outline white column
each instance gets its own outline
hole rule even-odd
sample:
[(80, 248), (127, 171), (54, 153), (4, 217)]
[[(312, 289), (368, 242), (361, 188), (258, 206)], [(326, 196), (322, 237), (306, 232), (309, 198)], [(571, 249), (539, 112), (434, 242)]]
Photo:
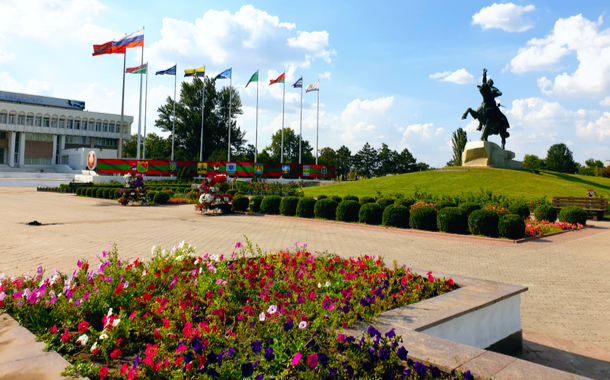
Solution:
[(25, 146), (25, 132), (22, 132), (18, 135), (20, 136), (19, 141), (19, 155), (18, 160), (19, 166), (20, 168), (24, 166)]
[(52, 157), (51, 166), (55, 166), (57, 162), (57, 150), (58, 138), (57, 140), (58, 135), (53, 135), (53, 146)]
[(14, 131), (7, 131), (8, 149), (8, 163), (9, 167), (14, 167), (15, 165), (14, 154), (15, 156), (15, 146), (16, 132)]
[(65, 148), (65, 143), (66, 139), (64, 138), (67, 136), (63, 135), (59, 135), (59, 144), (60, 154), (62, 149), (63, 151)]

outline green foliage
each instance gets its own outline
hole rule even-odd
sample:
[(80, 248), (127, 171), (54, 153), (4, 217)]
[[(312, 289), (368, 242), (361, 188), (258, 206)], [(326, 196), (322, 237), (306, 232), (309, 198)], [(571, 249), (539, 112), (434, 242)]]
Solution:
[(190, 190), (185, 194), (185, 198), (190, 200), (194, 200), (198, 199), (199, 195), (198, 191), (194, 190)]
[(560, 221), (573, 224), (578, 223), (582, 225), (586, 225), (588, 215), (586, 211), (578, 207), (572, 206), (568, 206), (561, 209), (558, 217)]
[(400, 199), (396, 199), (395, 203), (393, 204), (403, 206), (408, 208), (417, 202), (415, 200), (410, 198), (408, 199), (402, 198), (398, 198)]
[(383, 225), (388, 227), (409, 228), (410, 209), (406, 207), (401, 205), (393, 204), (389, 204), (385, 209), (383, 213), (382, 220)]
[(360, 200), (361, 206), (359, 213), (359, 222), (372, 225), (380, 225), (383, 221), (383, 216), (384, 208), (382, 205), (375, 203), (362, 203), (363, 199)]
[(362, 205), (369, 203), (375, 203), (375, 199), (373, 197), (365, 196), (364, 197), (360, 197), (359, 203)]
[(351, 200), (344, 200), (338, 204), (336, 211), (336, 220), (346, 222), (357, 222), (359, 218), (358, 214), (361, 207), (357, 201)]
[(468, 219), (468, 224), (470, 232), (474, 235), (481, 235), (489, 237), (498, 237), (498, 228), (499, 218), (496, 212), (492, 210), (484, 210), (476, 210), (471, 213)]
[(453, 202), (447, 200), (443, 200), (443, 201), (436, 202), (435, 205), (440, 209), (438, 210), (448, 207), (457, 207), (457, 205)]
[(377, 200), (376, 203), (381, 205), (384, 209), (390, 205), (394, 204), (395, 200), (395, 199), (387, 197), (385, 197)]
[(80, 187), (76, 189), (76, 196), (81, 196), (81, 194), (83, 189), (84, 188)]
[(104, 191), (106, 189), (102, 188), (98, 188), (97, 190), (96, 188), (96, 192), (95, 197), (98, 198), (103, 198), (104, 196), (103, 197)]
[(443, 208), (438, 212), (437, 219), (437, 226), (439, 231), (448, 233), (463, 234), (468, 231), (468, 215), (465, 210), (457, 207), (448, 206)]
[(260, 207), (262, 202), (264, 198), (264, 196), (262, 196), (258, 195), (251, 198), (250, 199), (250, 210), (254, 212), (260, 212)]
[(322, 194), (323, 195), (319, 195), (316, 197), (317, 199), (318, 200), (329, 198), (327, 196)]
[(514, 239), (512, 240), (521, 239), (525, 236), (525, 228), (526, 228), (524, 219), (520, 215), (514, 214), (510, 214), (504, 216), (499, 219), (498, 228), (499, 235), (501, 238)]
[(355, 196), (351, 195), (348, 194), (348, 195), (343, 198), (344, 201), (347, 200), (358, 202), (359, 202), (359, 198)]
[(524, 157), (523, 163), (524, 169), (529, 170), (542, 170), (546, 169), (546, 163), (544, 159), (540, 159), (539, 156), (526, 154)]
[(572, 153), (569, 149), (565, 144), (561, 143), (562, 144), (556, 144), (550, 147), (547, 153), (547, 156), (545, 160), (548, 170), (556, 172), (573, 174), (577, 172), (578, 166), (576, 162), (574, 161)]
[(343, 199), (341, 197), (334, 195), (333, 195), (328, 198), (336, 202), (337, 203), (341, 203)]
[[(158, 192), (159, 191), (149, 190), (151, 191), (147, 191), (147, 197), (149, 200), (154, 202), (154, 198)], [(117, 195), (115, 199), (119, 199), (118, 192), (117, 191)]]
[(103, 190), (102, 195), (104, 199), (109, 199), (110, 197), (110, 191), (111, 189), (109, 188), (107, 188)]
[(314, 207), (314, 214), (316, 218), (331, 220), (335, 220), (336, 216), (336, 211), (338, 204), (334, 200), (328, 199), (322, 199), (317, 201)]
[(529, 218), (530, 214), (530, 210), (528, 206), (524, 204), (520, 203), (516, 203), (509, 206), (508, 211), (512, 214), (518, 215), (524, 220)]
[(317, 201), (316, 199), (308, 197), (304, 197), (299, 199), (299, 201), (297, 205), (296, 214), (298, 217), (307, 218), (314, 218), (314, 208)]
[(468, 202), (460, 204), (459, 208), (464, 211), (467, 216), (468, 217), (473, 211), (482, 209), (480, 208), (482, 207), (478, 204), (472, 202)]
[(290, 196), (282, 199), (280, 204), (280, 208), (279, 210), (281, 215), (288, 216), (295, 216), (296, 214), (296, 209), (299, 201), (299, 197)]
[(409, 224), (411, 228), (420, 230), (435, 231), (437, 230), (437, 212), (435, 208), (428, 206), (418, 207), (413, 210), (410, 215)]
[(154, 203), (157, 204), (167, 204), (170, 198), (170, 196), (167, 192), (163, 191), (156, 193), (153, 199)]
[(236, 211), (247, 211), (249, 206), (249, 200), (247, 197), (243, 196), (237, 196), (233, 198), (232, 204)]
[[(281, 129), (276, 131), (271, 138), (271, 144), (263, 150), (266, 154), (259, 157), (265, 161), (258, 160), (261, 162), (280, 163), (281, 161), (282, 134), (283, 135), (284, 163), (299, 163), (299, 134), (295, 132), (292, 128), (287, 127), (282, 131)], [(301, 142), (302, 156), (302, 164), (311, 164), (315, 163), (315, 158), (312, 153), (313, 148), (307, 140), (303, 139)]]
[(261, 203), (260, 207), (260, 211), (265, 214), (279, 214), (279, 209), (281, 202), (282, 198), (280, 196), (274, 195), (269, 195), (264, 198)]
[(540, 205), (535, 209), (534, 214), (537, 221), (540, 221), (555, 222), (557, 218), (557, 213), (556, 209), (552, 206), (548, 205)]
[(447, 166), (462, 166), (462, 155), (466, 145), (467, 141), (467, 134), (462, 128), (458, 128), (457, 130), (453, 132), (452, 137), (452, 147), (453, 155), (452, 160), (447, 163)]
[(237, 189), (229, 189), (225, 192), (228, 194), (232, 196), (235, 196), (238, 191)]

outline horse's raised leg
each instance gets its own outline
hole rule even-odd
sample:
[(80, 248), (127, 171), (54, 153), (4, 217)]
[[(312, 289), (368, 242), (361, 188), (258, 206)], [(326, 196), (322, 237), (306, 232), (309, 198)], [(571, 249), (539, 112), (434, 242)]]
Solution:
[(468, 108), (464, 113), (462, 116), (462, 120), (466, 119), (468, 114), (471, 113), (472, 113), (472, 109), (470, 108)]

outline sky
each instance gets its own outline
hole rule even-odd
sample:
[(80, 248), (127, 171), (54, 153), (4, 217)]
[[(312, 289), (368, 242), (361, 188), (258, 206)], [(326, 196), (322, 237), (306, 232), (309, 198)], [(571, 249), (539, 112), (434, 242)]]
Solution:
[[(260, 69), (258, 144), (259, 151), (270, 144), (272, 134), (282, 127), (282, 85), (268, 83), (286, 71), (285, 126), (299, 131), (300, 91), (289, 86), (302, 76), (306, 87), (320, 79), (319, 148), (347, 146), (354, 154), (367, 142), (377, 149), (384, 143), (397, 151), (408, 148), (419, 161), (439, 168), (452, 158), (451, 135), (458, 127), (466, 130), (471, 141), (480, 139), (476, 121), (460, 119), (467, 107), (475, 109), (482, 103), (476, 85), (480, 83), (484, 67), (503, 95), (498, 99), (511, 126), (506, 149), (514, 151), (519, 161), (528, 153), (544, 157), (551, 144), (566, 143), (581, 164), (588, 158), (610, 160), (610, 21), (606, 21), (610, 3), (603, 1), (477, 1), (385, 1), (374, 4), (360, 0), (308, 1), (201, 1), (21, 0), (0, 1), (0, 90), (59, 97), (85, 101), (87, 111), (121, 114), (123, 55), (92, 56), (92, 46), (145, 28), (144, 62), (148, 62), (152, 73), (148, 77), (147, 131), (166, 135), (154, 126), (158, 107), (174, 94), (174, 77), (153, 75), (178, 63), (178, 83), (193, 80), (183, 76), (184, 69), (205, 66), (209, 76), (233, 67), (233, 86), (240, 92), (244, 113), (237, 118), (249, 144), (255, 141), (256, 86), (244, 86), (253, 73)], [(140, 75), (126, 75), (125, 114), (135, 117), (131, 133), (137, 133), (139, 118)], [(317, 92), (303, 93), (303, 137), (315, 147)], [(138, 66), (143, 58), (140, 47), (127, 52), (127, 67)], [(218, 80), (217, 87), (229, 85), (229, 80)], [(500, 136), (491, 136), (490, 141), (500, 144)]]

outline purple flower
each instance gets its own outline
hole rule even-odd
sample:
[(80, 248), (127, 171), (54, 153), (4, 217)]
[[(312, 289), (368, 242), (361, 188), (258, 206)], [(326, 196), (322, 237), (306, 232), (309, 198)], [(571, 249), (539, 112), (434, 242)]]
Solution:
[(207, 374), (211, 377), (218, 377), (220, 376), (218, 372), (213, 368), (210, 368), (207, 372)]
[(405, 346), (401, 346), (397, 351), (397, 356), (398, 356), (400, 360), (407, 360), (407, 356), (408, 352), (404, 347)]
[(139, 357), (139, 355), (136, 355), (133, 366), (133, 370), (134, 369), (138, 366), (140, 362)]
[(253, 374), (254, 370), (252, 363), (245, 363), (241, 365), (242, 376), (245, 377), (249, 377)]
[(216, 363), (218, 360), (217, 356), (214, 352), (210, 352), (207, 356), (207, 358), (208, 362), (212, 364), (212, 363)]
[(265, 352), (264, 357), (269, 361), (271, 361), (275, 359), (275, 356), (273, 348), (267, 348), (263, 351)]
[(426, 374), (427, 370), (427, 368), (424, 364), (420, 362), (416, 362), (413, 367), (415, 372), (421, 377), (422, 377)]
[(236, 350), (236, 348), (235, 347), (231, 347), (228, 352), (228, 357), (231, 357)]
[(379, 358), (383, 361), (387, 360), (390, 358), (390, 354), (386, 349), (382, 348), (379, 351)]
[(463, 374), (463, 379), (466, 380), (474, 380), (474, 376), (471, 374), (469, 370), (467, 371)]
[(255, 353), (261, 352), (262, 346), (261, 342), (257, 340), (258, 341), (253, 341), (251, 344), (252, 351)]
[(37, 273), (40, 274), (44, 273), (43, 272), (43, 267), (41, 266), (40, 265), (37, 269)]
[(373, 368), (373, 364), (372, 363), (368, 361), (364, 361), (363, 363), (362, 361), (362, 367), (366, 372), (370, 372)]
[(290, 319), (286, 322), (285, 321), (283, 328), (285, 332), (290, 331), (293, 327), (293, 321), (294, 320)]
[(432, 373), (433, 378), (440, 378), (441, 374), (441, 372), (439, 368), (432, 366), (430, 368), (431, 375)]
[(373, 326), (369, 326), (368, 330), (368, 334), (372, 337), (376, 336), (380, 336), (380, 332)]
[(329, 377), (334, 377), (338, 376), (338, 368), (329, 368), (328, 373), (329, 373)]
[(257, 380), (263, 380), (264, 376), (264, 373), (260, 374), (254, 379)]
[(393, 327), (392, 329), (388, 331), (385, 335), (387, 338), (392, 338), (396, 336), (395, 330)]
[(345, 373), (348, 378), (352, 378), (354, 374), (354, 371), (352, 366), (351, 365), (347, 365), (345, 368)]

